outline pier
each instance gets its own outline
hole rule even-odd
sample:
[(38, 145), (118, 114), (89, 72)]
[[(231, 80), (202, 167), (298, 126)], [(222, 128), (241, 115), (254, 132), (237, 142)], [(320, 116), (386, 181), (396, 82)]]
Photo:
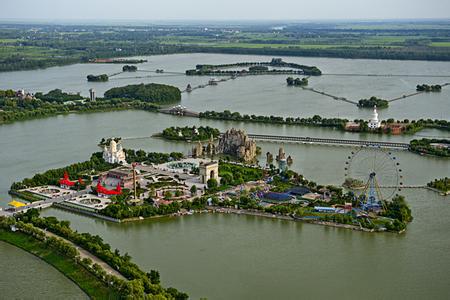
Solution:
[(313, 144), (331, 145), (352, 146), (366, 146), (383, 148), (392, 149), (396, 149), (409, 150), (409, 144), (405, 143), (390, 142), (370, 141), (356, 140), (340, 139), (318, 138), (312, 137), (290, 136), (268, 135), (252, 134), (248, 134), (249, 137), (255, 140), (279, 141), (288, 142), (306, 143)]

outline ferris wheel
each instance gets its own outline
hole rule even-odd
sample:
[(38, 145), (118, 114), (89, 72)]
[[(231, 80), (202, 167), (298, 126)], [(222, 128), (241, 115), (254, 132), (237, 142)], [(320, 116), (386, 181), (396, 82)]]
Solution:
[(376, 147), (367, 146), (351, 152), (347, 158), (345, 164), (345, 178), (344, 187), (352, 191), (359, 200), (361, 207), (365, 210), (376, 210), (381, 209), (383, 201), (389, 201), (403, 185), (403, 180), (402, 170), (397, 158), (392, 152)]

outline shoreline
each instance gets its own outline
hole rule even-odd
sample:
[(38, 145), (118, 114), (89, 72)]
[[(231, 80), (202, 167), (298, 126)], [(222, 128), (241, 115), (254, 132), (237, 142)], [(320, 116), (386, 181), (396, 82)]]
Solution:
[(222, 208), (216, 209), (218, 208), (207, 207), (211, 209), (211, 213), (217, 213), (243, 215), (259, 217), (289, 221), (300, 222), (317, 225), (321, 225), (331, 227), (340, 228), (373, 233), (376, 232), (387, 232), (385, 231), (381, 231), (372, 229), (368, 229), (360, 227), (353, 225), (343, 224), (331, 222), (315, 220), (310, 220), (298, 218), (297, 219), (291, 216), (274, 214), (248, 210), (228, 208)]
[[(53, 268), (76, 285), (85, 295), (91, 299), (95, 298), (97, 295), (88, 293), (89, 287), (83, 286), (83, 283), (79, 282), (70, 275), (68, 271), (64, 271), (64, 265), (62, 264), (69, 263), (73, 267), (78, 269), (78, 275), (84, 272), (94, 280), (99, 284), (104, 285), (97, 278), (82, 266), (61, 255), (50, 249), (42, 247), (38, 240), (25, 234), (21, 233), (21, 238), (28, 240), (19, 241), (15, 241), (12, 235), (17, 233), (12, 233), (4, 230), (0, 230), (0, 241), (4, 242), (30, 254), (42, 261)], [(109, 294), (110, 290), (107, 286), (101, 286), (107, 290), (105, 292)], [(98, 286), (96, 287), (91, 287), (96, 291), (98, 290)], [(51, 254), (44, 254), (46, 250)], [(22, 243), (27, 243), (28, 247)], [(50, 256), (56, 256), (56, 262), (54, 257)]]
[[(89, 212), (66, 207), (60, 207), (59, 205), (54, 208), (62, 209), (70, 212), (100, 219), (116, 223), (130, 223), (148, 220), (154, 220), (166, 218), (177, 218), (191, 215), (202, 214), (215, 214), (213, 213), (244, 215), (264, 218), (271, 219), (275, 219), (287, 221), (301, 222), (310, 224), (319, 225), (338, 228), (349, 229), (356, 231), (369, 232), (369, 233), (386, 232), (386, 231), (377, 230), (360, 227), (353, 225), (337, 223), (326, 221), (302, 219), (287, 215), (282, 215), (250, 210), (221, 207), (208, 206), (203, 210), (190, 213), (179, 213), (168, 215), (159, 215), (147, 217), (138, 217), (122, 219), (116, 219), (96, 213)], [(397, 233), (403, 233), (404, 231)]]

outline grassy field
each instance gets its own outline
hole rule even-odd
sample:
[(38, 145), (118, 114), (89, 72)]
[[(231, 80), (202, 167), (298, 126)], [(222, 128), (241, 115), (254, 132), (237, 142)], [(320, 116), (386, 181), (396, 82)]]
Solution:
[(54, 267), (74, 282), (87, 294), (93, 299), (119, 299), (119, 295), (107, 287), (104, 283), (100, 282), (97, 278), (83, 267), (77, 264), (72, 260), (65, 257), (47, 248), (44, 243), (22, 233), (0, 230), (0, 240), (7, 242), (37, 256)]
[(450, 47), (450, 42), (434, 42), (430, 43), (430, 46), (435, 47)]

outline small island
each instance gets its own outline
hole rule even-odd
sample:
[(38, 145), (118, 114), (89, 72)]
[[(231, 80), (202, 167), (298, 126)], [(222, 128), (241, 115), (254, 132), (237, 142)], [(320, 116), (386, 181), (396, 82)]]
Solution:
[(91, 75), (87, 75), (87, 81), (90, 82), (105, 82), (109, 80), (109, 78), (107, 74), (95, 75), (89, 74)]
[(138, 68), (136, 67), (138, 66), (130, 65), (125, 65), (122, 67), (122, 71), (125, 72), (136, 72)]
[(162, 133), (155, 135), (169, 140), (190, 141), (206, 141), (210, 139), (215, 139), (219, 137), (220, 133), (218, 129), (207, 126), (203, 127), (204, 126), (197, 127), (195, 126), (191, 127), (185, 126), (187, 127), (170, 127), (165, 129), (161, 132)]
[(288, 86), (307, 86), (308, 84), (308, 78), (301, 78), (303, 79), (298, 78), (288, 77), (286, 80)]
[(370, 97), (372, 98), (366, 99), (360, 99), (357, 106), (361, 108), (371, 108), (371, 109), (376, 106), (378, 108), (386, 108), (389, 106), (389, 102), (386, 100), (378, 98), (374, 96)]
[[(280, 58), (274, 58), (269, 62), (244, 62), (228, 64), (210, 65), (212, 64), (198, 64), (195, 69), (186, 70), (185, 74), (189, 76), (196, 75), (231, 75), (235, 76), (252, 75), (277, 74), (296, 74), (314, 76), (320, 76), (323, 72), (315, 66), (309, 66), (285, 62)], [(224, 70), (232, 68), (247, 68), (249, 69), (235, 70)], [(276, 69), (276, 67), (282, 68), (284, 69)], [(273, 69), (269, 69), (270, 66)]]
[(442, 193), (444, 195), (450, 195), (450, 178), (446, 177), (445, 178), (437, 179), (436, 179), (433, 181), (428, 183), (427, 186), (433, 189), (435, 189)]
[(91, 63), (97, 63), (116, 64), (125, 64), (123, 63), (130, 64), (135, 64), (144, 63), (148, 61), (144, 59), (120, 58), (99, 58), (97, 59), (92, 59), (88, 61)]
[(428, 139), (424, 138), (419, 140), (415, 139), (410, 141), (410, 150), (414, 152), (418, 153), (422, 155), (430, 155), (444, 157), (450, 157), (450, 140), (446, 139)]
[(417, 85), (416, 90), (416, 91), (421, 92), (441, 92), (442, 88), (442, 86), (440, 85), (433, 85), (424, 84), (420, 85)]
[(181, 91), (176, 87), (163, 84), (149, 83), (151, 84), (141, 84), (129, 85), (121, 87), (117, 87), (107, 90), (104, 94), (105, 98), (108, 99), (120, 98), (141, 100), (147, 102), (161, 104), (167, 104), (181, 101)]

